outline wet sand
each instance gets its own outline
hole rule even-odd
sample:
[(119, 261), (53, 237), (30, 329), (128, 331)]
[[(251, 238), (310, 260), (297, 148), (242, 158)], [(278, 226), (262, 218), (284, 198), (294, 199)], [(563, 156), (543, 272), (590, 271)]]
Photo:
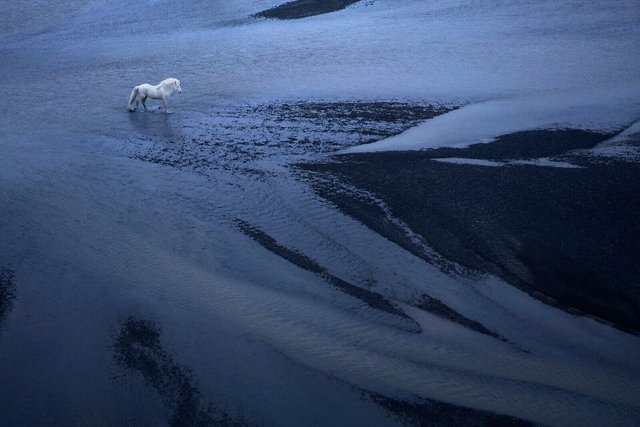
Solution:
[[(259, 425), (254, 421), (246, 419), (242, 413), (234, 417), (216, 407), (215, 403), (204, 396), (191, 369), (176, 362), (173, 356), (162, 347), (162, 329), (156, 322), (131, 316), (120, 323), (118, 332), (113, 336), (113, 358), (116, 364), (132, 375), (140, 375), (148, 386), (158, 393), (168, 413), (167, 423), (172, 426), (240, 426)], [(361, 389), (362, 399), (369, 400), (388, 412), (388, 417), (405, 425), (480, 426), (491, 424), (497, 426), (528, 426), (533, 424), (514, 417), (471, 409), (427, 399), (413, 398), (405, 400), (386, 396)]]
[[(470, 3), (468, 8), (451, 8), (449, 2), (359, 2), (338, 12), (295, 20), (256, 18), (254, 14), (275, 5), (274, 16), (301, 18), (346, 7), (347, 1), (184, 1), (178, 9), (157, 5), (150, 16), (148, 2), (77, 2), (61, 7), (14, 2), (1, 14), (4, 99), (9, 108), (0, 116), (2, 140), (0, 163), (0, 304), (0, 423), (8, 425), (342, 425), (519, 424), (518, 418), (545, 425), (634, 425), (639, 416), (639, 338), (542, 303), (481, 269), (508, 270), (478, 255), (493, 254), (464, 241), (469, 214), (456, 219), (456, 201), (442, 193), (441, 223), (418, 234), (407, 223), (424, 209), (420, 164), (438, 163), (429, 159), (389, 163), (390, 155), (352, 168), (346, 174), (362, 174), (360, 190), (333, 174), (300, 170), (291, 164), (326, 160), (336, 152), (398, 134), (460, 104), (574, 88), (598, 98), (592, 87), (616, 94), (637, 80), (634, 42), (617, 29), (633, 26), (632, 7), (562, 7), (573, 12), (570, 26), (555, 5), (504, 5), (506, 9)], [(185, 93), (171, 96), (172, 116), (157, 110), (132, 114), (125, 109), (133, 85), (179, 77)], [(460, 265), (445, 240), (442, 253), (429, 247), (425, 236), (462, 239), (478, 270)], [(316, 180), (330, 191), (341, 189), (355, 212), (347, 215), (307, 184)], [(546, 142), (567, 149), (584, 146), (584, 134), (565, 147), (570, 131)], [(444, 164), (429, 167), (437, 184), (438, 174), (472, 167)], [(490, 189), (500, 182), (483, 171), (478, 179)], [(381, 187), (379, 204), (361, 189)], [(630, 174), (618, 186), (634, 185)], [(439, 230), (450, 221), (459, 228)], [(510, 178), (527, 181), (528, 172)], [(525, 80), (522, 70), (537, 70)], [(415, 187), (391, 189), (395, 183)], [(514, 234), (495, 226), (505, 237)]]
[[(334, 203), (337, 207), (416, 255), (426, 258), (403, 231), (386, 221), (384, 213), (374, 204), (357, 195), (359, 191), (371, 192), (381, 198), (390, 209), (444, 257), (473, 271), (494, 274), (541, 300), (569, 311), (592, 316), (636, 335), (640, 330), (640, 301), (637, 294), (640, 281), (640, 226), (635, 216), (640, 202), (640, 167), (634, 163), (614, 161), (595, 161), (580, 157), (563, 157), (578, 164), (581, 168), (563, 168), (516, 165), (497, 167), (437, 162), (433, 159), (448, 157), (484, 159), (525, 159), (564, 153), (570, 149), (591, 147), (611, 135), (577, 130), (523, 132), (504, 136), (490, 144), (477, 144), (465, 149), (446, 148), (413, 152), (395, 152), (332, 156), (332, 161), (297, 165), (319, 195)], [(344, 187), (354, 187), (356, 191), (344, 191)]]
[(298, 19), (337, 11), (345, 8), (350, 5), (358, 2), (358, 0), (296, 0), (287, 2), (270, 9), (260, 12), (255, 15), (257, 17), (276, 19)]
[(164, 349), (161, 342), (162, 331), (157, 324), (149, 320), (136, 318), (132, 316), (121, 323), (119, 333), (114, 337), (113, 356), (116, 363), (133, 374), (138, 374), (142, 376), (148, 385), (157, 391), (167, 409), (171, 414), (167, 421), (170, 426), (237, 426), (248, 425), (245, 421), (233, 420), (226, 412), (218, 410), (213, 403), (205, 400), (190, 369), (174, 361), (173, 356)]
[(380, 395), (374, 394), (369, 397), (381, 406), (387, 409), (392, 413), (393, 417), (410, 426), (438, 426), (455, 427), (459, 426), (472, 427), (479, 426), (531, 426), (536, 425), (529, 422), (512, 417), (459, 407), (431, 400), (411, 401), (393, 399)]
[(236, 222), (237, 227), (257, 242), (262, 246), (293, 264), (317, 275), (336, 288), (349, 295), (365, 303), (372, 308), (399, 317), (407, 325), (402, 325), (412, 332), (421, 332), (419, 325), (411, 318), (392, 304), (382, 295), (352, 284), (329, 273), (326, 268), (322, 267), (313, 260), (299, 252), (283, 246), (263, 231), (244, 221), (238, 219)]
[(16, 298), (15, 291), (15, 274), (11, 269), (0, 268), (0, 329), (4, 320), (12, 308), (13, 302)]

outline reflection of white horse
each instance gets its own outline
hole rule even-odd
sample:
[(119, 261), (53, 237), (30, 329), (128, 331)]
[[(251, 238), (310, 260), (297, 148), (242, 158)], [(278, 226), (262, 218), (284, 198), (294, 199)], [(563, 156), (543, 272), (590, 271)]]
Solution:
[[(128, 106), (129, 111), (135, 111), (139, 103), (137, 99), (139, 97), (146, 112), (147, 110), (145, 103), (148, 96), (153, 99), (162, 99), (166, 113), (169, 114), (168, 105), (168, 97), (175, 91), (182, 93), (180, 82), (177, 78), (168, 78), (159, 83), (158, 85), (142, 84), (133, 88), (130, 98)], [(133, 106), (134, 100), (137, 105)]]

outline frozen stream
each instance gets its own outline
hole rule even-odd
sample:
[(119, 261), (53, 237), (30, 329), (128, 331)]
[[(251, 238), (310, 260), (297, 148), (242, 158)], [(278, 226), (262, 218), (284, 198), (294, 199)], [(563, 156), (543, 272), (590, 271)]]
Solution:
[[(186, 377), (196, 406), (253, 425), (388, 425), (404, 422), (371, 399), (372, 394), (416, 402), (427, 399), (550, 425), (634, 425), (640, 417), (640, 339), (593, 320), (552, 308), (491, 276), (475, 274), (456, 266), (447, 273), (402, 249), (319, 198), (290, 166), (401, 132), (423, 120), (432, 104), (440, 108), (488, 99), (616, 83), (616, 94), (638, 83), (638, 11), (631, 0), (583, 9), (578, 2), (530, 2), (535, 20), (526, 19), (520, 2), (501, 2), (498, 9), (455, 1), (364, 1), (342, 12), (291, 22), (255, 20), (248, 17), (278, 1), (185, 1), (177, 11), (172, 2), (74, 2), (56, 9), (43, 2), (0, 2), (8, 13), (2, 15), (0, 151), (0, 267), (15, 272), (14, 301), (0, 321), (0, 425), (158, 424), (178, 413), (175, 386)], [(154, 378), (152, 369), (127, 369), (114, 361), (114, 344), (129, 318), (148, 320), (160, 328), (162, 349), (152, 353), (169, 374)], [(171, 75), (180, 78), (184, 92), (169, 99), (173, 115), (125, 111), (131, 87), (146, 81), (152, 84)], [(414, 307), (426, 293), (503, 338), (482, 334)], [(239, 226), (244, 222), (323, 268), (326, 276), (301, 268), (266, 248)], [(382, 296), (406, 317), (375, 308), (325, 280), (329, 275)], [(579, 14), (571, 26), (558, 19), (558, 15)], [(621, 125), (636, 113), (631, 101)], [(381, 119), (380, 109), (403, 118)], [(581, 37), (592, 30), (602, 37)], [(153, 20), (140, 18), (154, 9)]]

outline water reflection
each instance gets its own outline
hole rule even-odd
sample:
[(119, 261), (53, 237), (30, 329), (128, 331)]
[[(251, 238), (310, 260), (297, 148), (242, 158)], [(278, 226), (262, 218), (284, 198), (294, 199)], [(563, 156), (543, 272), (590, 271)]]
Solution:
[(175, 124), (177, 117), (173, 114), (166, 114), (160, 110), (160, 108), (150, 103), (149, 110), (148, 112), (138, 111), (127, 114), (129, 121), (134, 129), (138, 131), (142, 135), (148, 135), (161, 136), (167, 138), (171, 137), (174, 133)]

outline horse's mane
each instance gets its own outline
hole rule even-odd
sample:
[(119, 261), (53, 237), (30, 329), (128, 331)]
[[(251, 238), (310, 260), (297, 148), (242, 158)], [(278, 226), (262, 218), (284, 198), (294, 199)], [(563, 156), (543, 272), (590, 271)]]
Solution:
[(173, 84), (177, 79), (173, 78), (167, 78), (159, 83), (159, 85), (166, 86)]

